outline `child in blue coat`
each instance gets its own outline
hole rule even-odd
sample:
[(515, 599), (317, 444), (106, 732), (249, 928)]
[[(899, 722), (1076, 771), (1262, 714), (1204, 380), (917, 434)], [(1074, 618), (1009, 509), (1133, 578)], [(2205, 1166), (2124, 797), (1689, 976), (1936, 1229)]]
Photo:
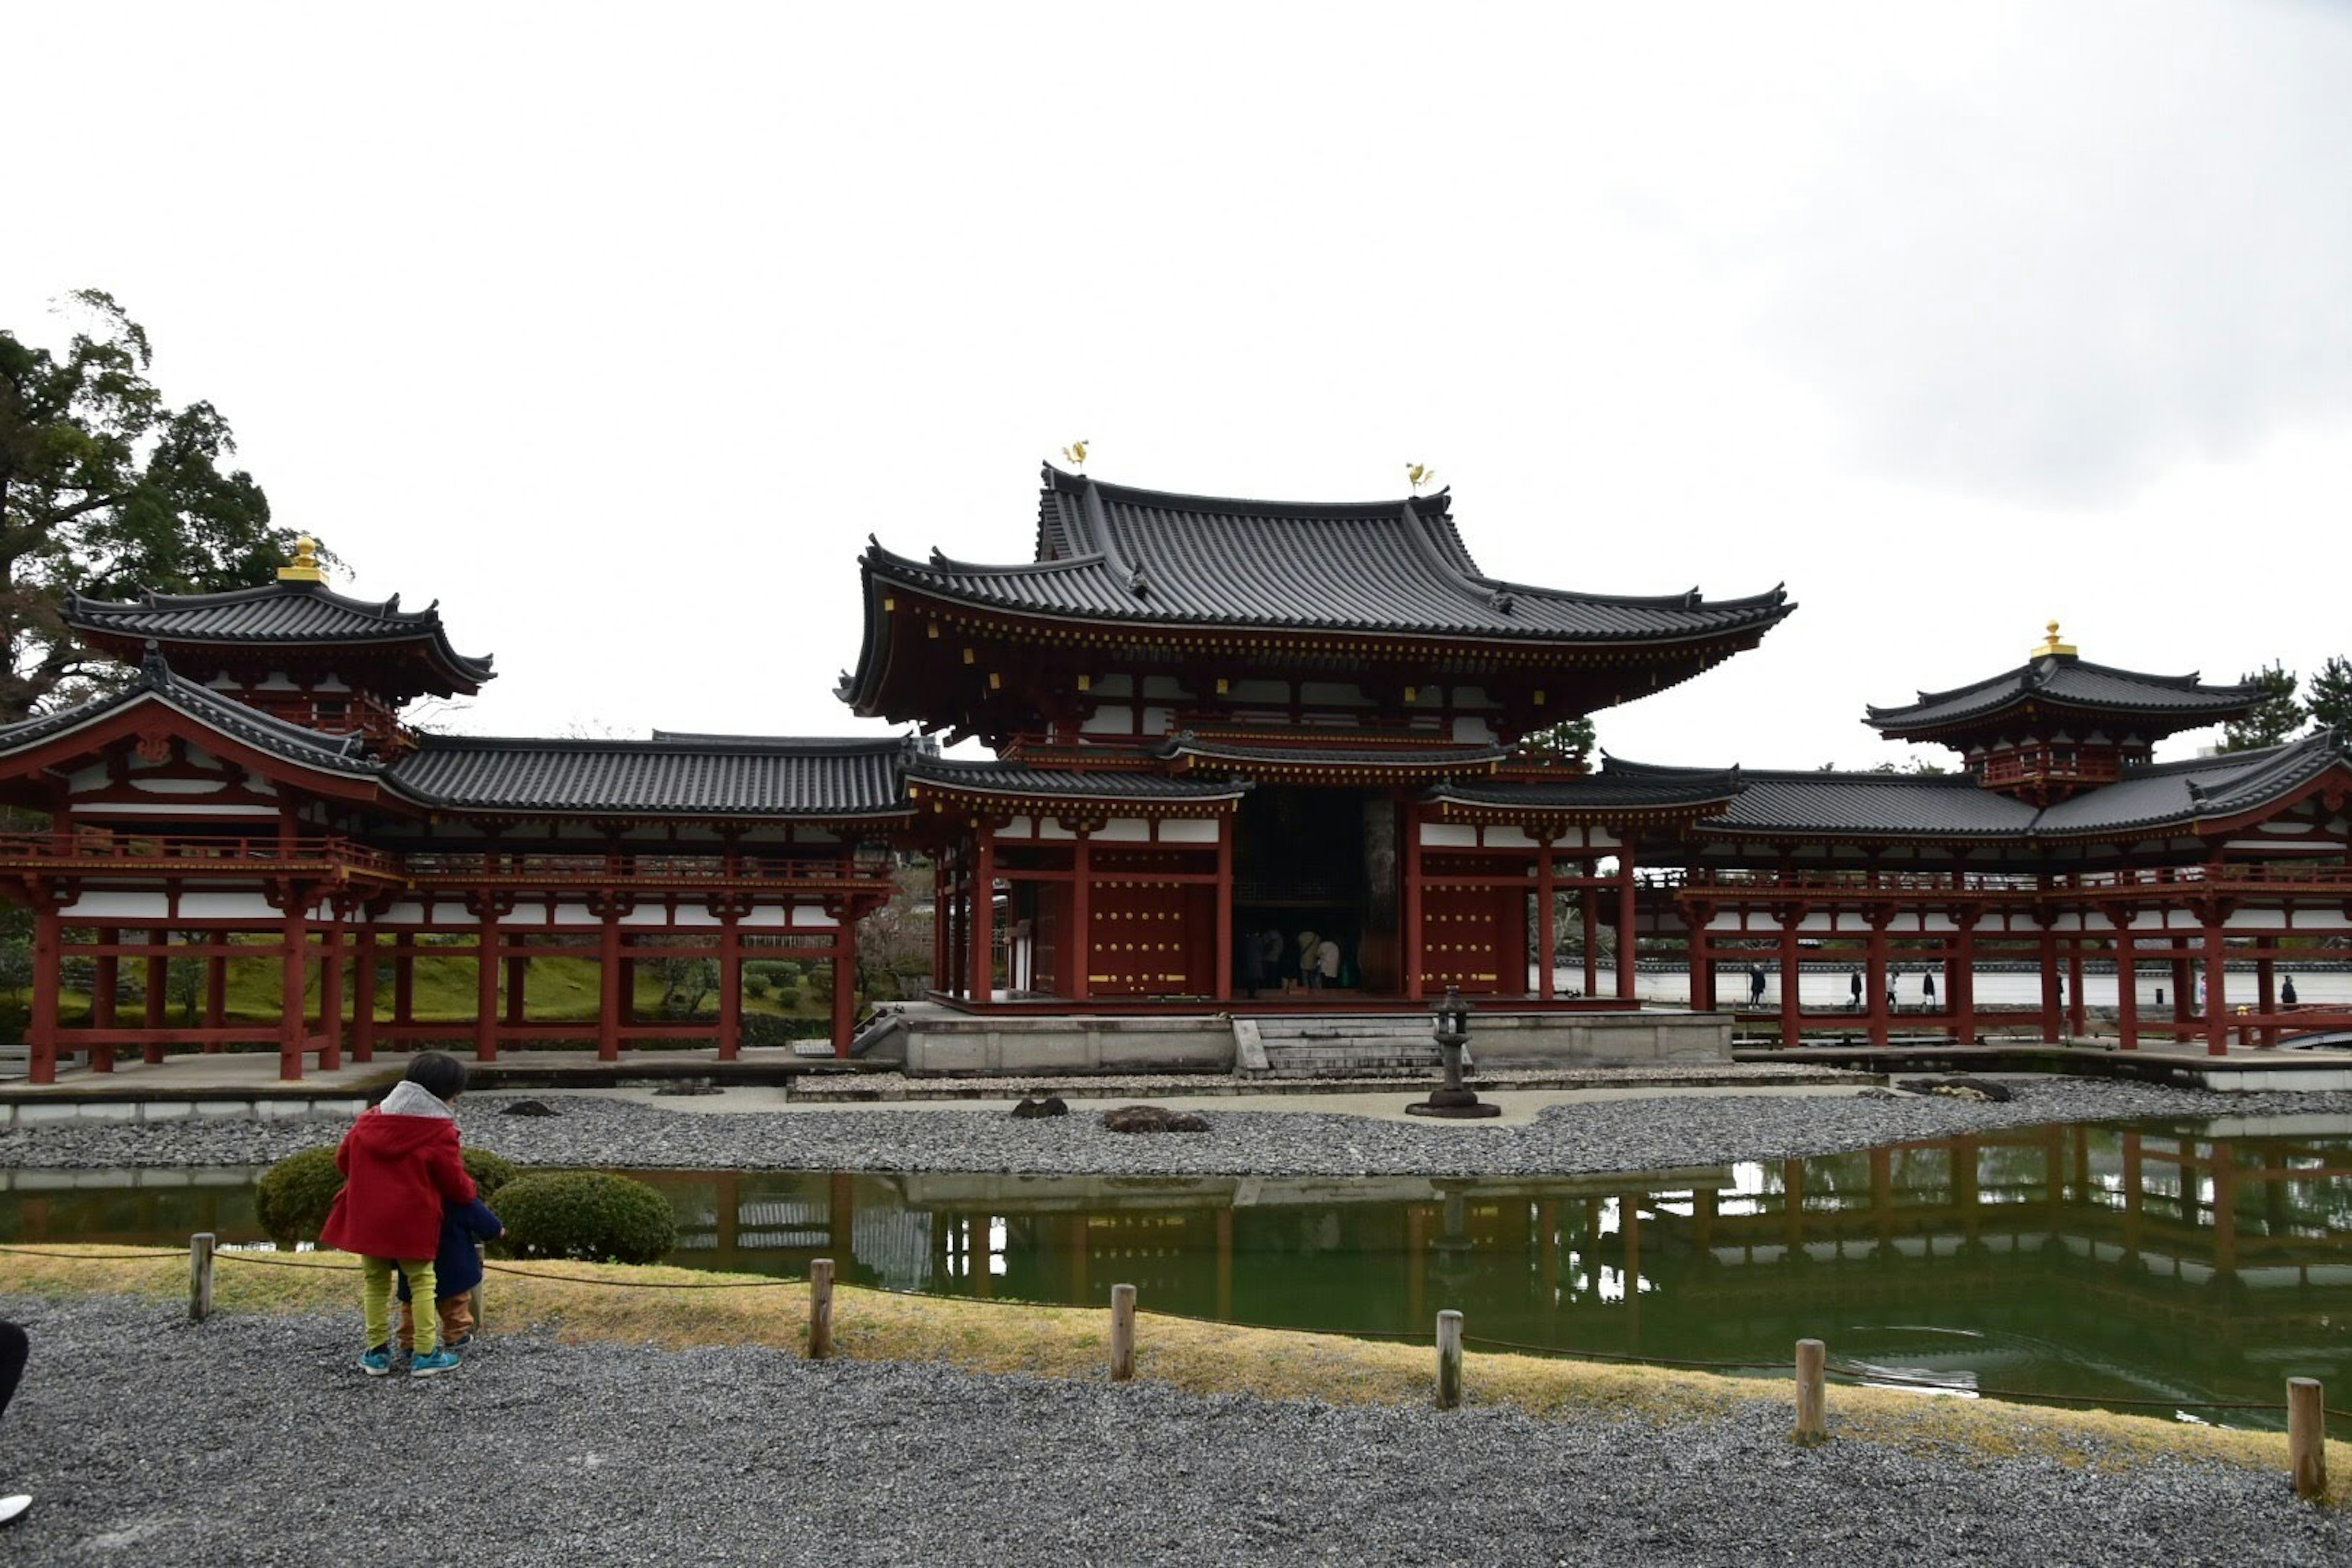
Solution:
[[(439, 1326), (438, 1344), (446, 1351), (462, 1352), (469, 1345), (475, 1325), (470, 1294), (482, 1279), (484, 1269), (477, 1243), (503, 1237), (505, 1227), (491, 1210), (478, 1198), (463, 1204), (448, 1203), (445, 1206), (432, 1288)], [(416, 1323), (409, 1282), (404, 1272), (398, 1275), (396, 1291), (400, 1305), (398, 1344), (401, 1354), (413, 1353)]]

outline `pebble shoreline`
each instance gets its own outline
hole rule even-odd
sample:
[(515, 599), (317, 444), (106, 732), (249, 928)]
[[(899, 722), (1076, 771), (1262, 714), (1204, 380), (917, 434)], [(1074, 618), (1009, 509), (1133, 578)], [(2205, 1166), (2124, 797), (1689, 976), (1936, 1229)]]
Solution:
[(356, 1316), (218, 1316), (202, 1326), (152, 1300), (0, 1298), (0, 1313), (29, 1328), (32, 1368), (0, 1431), (0, 1490), (31, 1490), (34, 1509), (0, 1536), (0, 1559), (305, 1568), (322, 1563), (482, 1561), (520, 1568), (670, 1563), (817, 1564), (1594, 1563), (1816, 1562), (1864, 1564), (2326, 1564), (2352, 1560), (2352, 1519), (2294, 1501), (2284, 1474), (2168, 1458), (2106, 1471), (2091, 1446), (2081, 1465), (1836, 1437), (1823, 1448), (1796, 1449), (1778, 1406), (1665, 1426), (1589, 1409), (1542, 1419), (1475, 1405), (1456, 1412), (1185, 1394), (1163, 1386), (971, 1374), (940, 1365), (807, 1362), (768, 1349), (732, 1347), (677, 1352), (529, 1335), (488, 1340), (457, 1373), (425, 1382), (365, 1379), (354, 1367)]
[[(468, 1096), (458, 1103), (465, 1142), (530, 1165), (631, 1168), (950, 1172), (1118, 1176), (1559, 1175), (1641, 1171), (1830, 1154), (1894, 1142), (2053, 1122), (2352, 1114), (2352, 1093), (2222, 1094), (2106, 1079), (2004, 1079), (2017, 1097), (2005, 1104), (1920, 1096), (1709, 1094), (1555, 1104), (1526, 1126), (1388, 1121), (1335, 1113), (1206, 1110), (1208, 1133), (1114, 1135), (1098, 1125), (1099, 1102), (1079, 1101), (1065, 1118), (1015, 1121), (1003, 1107), (900, 1110), (850, 1107), (717, 1115), (559, 1093)], [(340, 1138), (347, 1122), (323, 1119), (277, 1122), (55, 1123), (0, 1132), (0, 1167), (77, 1168), (261, 1164)], [(500, 1105), (536, 1098), (559, 1111), (550, 1118), (502, 1116)]]

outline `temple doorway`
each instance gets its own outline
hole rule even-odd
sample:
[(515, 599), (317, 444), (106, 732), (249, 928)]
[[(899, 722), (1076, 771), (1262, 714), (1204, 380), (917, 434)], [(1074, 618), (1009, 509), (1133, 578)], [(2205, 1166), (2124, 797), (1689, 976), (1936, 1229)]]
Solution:
[(1262, 784), (1241, 801), (1235, 823), (1234, 871), (1235, 995), (1308, 1001), (1319, 995), (1396, 995), (1402, 991), (1398, 958), (1398, 805), (1388, 791)]

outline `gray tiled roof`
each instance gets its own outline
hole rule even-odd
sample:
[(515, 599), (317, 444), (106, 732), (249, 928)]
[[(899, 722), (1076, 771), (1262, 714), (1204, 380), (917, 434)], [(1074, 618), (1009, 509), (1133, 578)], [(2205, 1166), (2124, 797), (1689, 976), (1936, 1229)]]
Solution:
[(898, 771), (908, 743), (899, 739), (674, 737), (643, 742), (425, 735), (418, 750), (397, 759), (387, 774), (394, 786), (420, 802), (459, 809), (667, 815), (696, 816), (848, 816), (893, 815), (906, 810)]
[(2197, 759), (2133, 770), (2119, 783), (2074, 795), (2043, 810), (2036, 825), (2036, 836), (2049, 837), (2093, 837), (2119, 829), (2231, 816), (2259, 808), (2284, 795), (2338, 763), (2352, 763), (2352, 744), (2341, 731), (2323, 731), (2280, 747)]
[(1085, 799), (1140, 800), (1218, 800), (1236, 797), (1252, 788), (1246, 781), (1173, 777), (1155, 773), (1118, 770), (1044, 769), (996, 762), (968, 762), (920, 756), (908, 759), (905, 771), (909, 781), (971, 792)]
[(451, 686), (469, 690), (492, 679), (491, 658), (459, 656), (448, 643), (436, 604), (419, 611), (401, 611), (397, 595), (382, 603), (352, 599), (315, 583), (281, 580), (261, 587), (204, 595), (147, 595), (139, 601), (111, 602), (70, 595), (62, 618), (76, 630), (100, 637), (152, 639), (166, 644), (357, 646), (418, 642)]
[(1388, 632), (1552, 642), (1670, 642), (1767, 629), (1792, 610), (1782, 591), (1709, 604), (1697, 592), (1651, 598), (1585, 594), (1507, 583), (1480, 574), (1456, 531), (1447, 494), (1362, 503), (1297, 503), (1194, 497), (1108, 485), (1047, 468), (1041, 504), (1035, 563), (980, 566), (935, 554), (928, 563), (897, 555), (875, 544), (864, 559), (868, 574), (967, 603), (1061, 618)]
[(1610, 771), (1596, 774), (1545, 781), (1484, 780), (1440, 784), (1423, 797), (1431, 801), (1486, 807), (1591, 811), (1668, 809), (1727, 802), (1738, 794), (1744, 774), (1737, 768), (1722, 770), (1671, 770), (1655, 777)]
[(2029, 701), (2154, 721), (2140, 727), (2147, 736), (2221, 721), (2252, 708), (2263, 699), (2260, 689), (2250, 686), (2205, 686), (2195, 673), (2176, 677), (2149, 675), (2090, 663), (2070, 655), (2045, 655), (1995, 678), (1940, 693), (1921, 692), (1915, 703), (1890, 707), (1868, 706), (1866, 721), (1884, 731), (1916, 732), (1956, 724), (1979, 722), (2011, 706)]
[(1507, 747), (1487, 744), (1385, 747), (1337, 744), (1283, 746), (1235, 744), (1184, 733), (1170, 738), (1154, 748), (1154, 754), (1166, 759), (1186, 757), (1240, 764), (1307, 764), (1424, 772), (1460, 768), (1486, 771), (1513, 753)]
[(121, 692), (0, 728), (0, 756), (83, 727), (137, 703), (160, 701), (236, 740), (301, 765), (350, 776), (372, 776), (381, 766), (364, 755), (364, 738), (330, 734), (286, 722), (242, 702), (220, 696), (200, 684), (171, 672), (159, 658), (144, 661), (137, 682)]

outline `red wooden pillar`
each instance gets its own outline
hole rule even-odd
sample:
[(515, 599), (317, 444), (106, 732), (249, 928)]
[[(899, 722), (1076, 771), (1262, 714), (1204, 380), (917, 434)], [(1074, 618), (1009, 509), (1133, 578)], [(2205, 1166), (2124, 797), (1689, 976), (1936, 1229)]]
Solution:
[(1870, 926), (1866, 943), (1865, 979), (1868, 1036), (1871, 1046), (1882, 1047), (1889, 1045), (1891, 1032), (1887, 992), (1888, 941), (1885, 925), (1885, 911), (1875, 910), (1869, 912)]
[(1618, 880), (1619, 908), (1617, 951), (1617, 987), (1619, 999), (1629, 1007), (1637, 1009), (1638, 906), (1633, 860), (1630, 846), (1620, 849)]
[(971, 890), (971, 939), (970, 955), (973, 1003), (983, 1005), (992, 1003), (994, 988), (994, 849), (991, 829), (983, 823), (976, 831), (977, 843)]
[(1799, 939), (1801, 915), (1796, 905), (1783, 906), (1779, 919), (1782, 921), (1780, 941), (1780, 1006), (1782, 1047), (1794, 1047), (1802, 1044), (1801, 1007), (1801, 966)]
[(2225, 929), (2220, 912), (2205, 916), (2203, 936), (2206, 989), (2205, 1031), (2209, 1056), (2222, 1056), (2227, 1054), (2226, 969)]
[(499, 954), (499, 916), (495, 900), (485, 900), (479, 918), (477, 937), (478, 998), (475, 1029), (477, 1060), (487, 1062), (498, 1059)]
[(61, 986), (61, 921), (57, 910), (45, 901), (34, 910), (34, 967), (31, 1010), (26, 1032), (29, 1081), (35, 1084), (55, 1083), (58, 1048), (59, 993)]
[(2084, 950), (2086, 939), (2079, 933), (2068, 942), (2068, 1038), (2079, 1039), (2087, 1037), (2087, 1006), (2084, 983)]
[(1972, 910), (1963, 916), (1950, 945), (1947, 978), (1948, 999), (1951, 1009), (1953, 1037), (1959, 1044), (1974, 1043), (1977, 1028), (1973, 987), (1975, 957), (1974, 916)]
[[(931, 865), (933, 889), (932, 930), (933, 962), (931, 972), (931, 984), (934, 991), (946, 992), (950, 990), (949, 928), (950, 924), (949, 907), (950, 893), (945, 855), (943, 851), (933, 858)], [(1083, 925), (1080, 921), (1079, 940), (1084, 941)]]
[[(159, 928), (150, 931), (149, 938), (153, 949), (145, 961), (143, 1025), (147, 1030), (160, 1031), (167, 1026), (170, 930)], [(160, 1042), (144, 1046), (144, 1058), (150, 1065), (162, 1061), (163, 1052)]]
[[(2277, 1009), (2274, 959), (2267, 955), (2257, 958), (2258, 1015), (2264, 1019), (2275, 1017)], [(2265, 1023), (2260, 1029), (2259, 1039), (2263, 1047), (2274, 1047), (2278, 1042), (2281, 1034), (2276, 1025)]]
[[(1070, 922), (1067, 994), (1073, 1001), (1085, 1002), (1091, 999), (1092, 931), (1091, 882), (1091, 838), (1082, 827), (1074, 845), (1072, 854), (1073, 876), (1070, 902)], [(1232, 832), (1232, 819), (1227, 818), (1223, 831)], [(1229, 892), (1224, 901), (1229, 912), (1231, 902)]]
[(324, 931), (324, 950), (321, 972), (320, 1023), (322, 1040), (320, 1064), (322, 1070), (337, 1070), (342, 1066), (342, 1021), (345, 973), (345, 933), (340, 914), (329, 921)]
[(2038, 955), (2041, 973), (2042, 1005), (2041, 1025), (2043, 1042), (2055, 1044), (2062, 1038), (2062, 1001), (2060, 995), (2060, 970), (2058, 964), (2057, 936), (2046, 930), (2039, 938)]
[[(2194, 1016), (2191, 999), (2193, 983), (2190, 959), (2177, 956), (2171, 961), (2172, 1003), (2172, 1019), (2177, 1024), (2186, 1024)], [(2175, 1030), (2171, 1037), (2173, 1043), (2179, 1044), (2187, 1037), (2183, 1030)], [(2172, 940), (2178, 942), (2182, 940), (2176, 934)]]
[[(117, 992), (120, 984), (119, 961), (115, 954), (101, 951), (93, 959), (94, 978), (89, 1018), (89, 1027), (94, 1030), (110, 1030), (116, 1026)], [(118, 944), (121, 934), (117, 928), (100, 927), (93, 932), (100, 950)]]
[[(226, 1023), (226, 986), (229, 960), (224, 955), (215, 955), (205, 959), (205, 1023), (207, 1029), (225, 1029)], [(205, 932), (208, 942), (227, 945), (231, 934), (224, 930)], [(208, 1054), (220, 1053), (225, 1047), (225, 1042), (216, 1038), (206, 1041), (203, 1049)]]
[[(719, 985), (718, 1059), (724, 1061), (740, 1059), (742, 978), (740, 926), (738, 916), (731, 912), (723, 916), (719, 952)], [(844, 935), (845, 940), (849, 928), (845, 925)]]
[(376, 996), (375, 931), (371, 924), (362, 924), (354, 934), (352, 1029), (352, 1058), (359, 1063), (368, 1063), (373, 1060)]
[(394, 960), (394, 993), (392, 1022), (395, 1029), (414, 1024), (415, 933), (402, 933), (395, 936), (395, 951)]
[(839, 938), (834, 950), (834, 978), (832, 1009), (832, 1041), (835, 1057), (845, 1060), (850, 1053), (856, 1014), (856, 922), (854, 910), (845, 910)]
[(2137, 1050), (2138, 1043), (2138, 1027), (2137, 989), (2137, 938), (2127, 931), (2119, 931), (2114, 942), (2118, 995), (2117, 1020), (2119, 1049)]
[(1538, 874), (1537, 969), (1538, 974), (1537, 996), (1547, 1003), (1556, 998), (1554, 959), (1557, 943), (1556, 922), (1556, 872), (1553, 848), (1547, 845), (1538, 849)]
[(1235, 935), (1234, 885), (1234, 849), (1235, 816), (1229, 812), (1217, 817), (1219, 832), (1216, 853), (1214, 999), (1230, 1004), (1234, 994), (1233, 974)]
[(307, 987), (310, 948), (307, 890), (290, 890), (281, 932), (284, 948), (281, 963), (281, 1009), (279, 1024), (280, 1079), (299, 1081), (304, 1075)]
[(608, 908), (603, 916), (600, 935), (598, 1054), (600, 1061), (619, 1060), (622, 1026), (632, 1004), (624, 990), (624, 967), (622, 933), (617, 908)]
[(1408, 1001), (1419, 1001), (1424, 998), (1424, 866), (1422, 825), (1416, 813), (1407, 810), (1404, 824), (1406, 837), (1403, 873), (1404, 927), (1402, 946), (1404, 994)]
[(505, 960), (506, 976), (505, 1021), (510, 1025), (523, 1025), (527, 1020), (527, 980), (530, 960), (527, 955), (520, 957), (509, 956)]

